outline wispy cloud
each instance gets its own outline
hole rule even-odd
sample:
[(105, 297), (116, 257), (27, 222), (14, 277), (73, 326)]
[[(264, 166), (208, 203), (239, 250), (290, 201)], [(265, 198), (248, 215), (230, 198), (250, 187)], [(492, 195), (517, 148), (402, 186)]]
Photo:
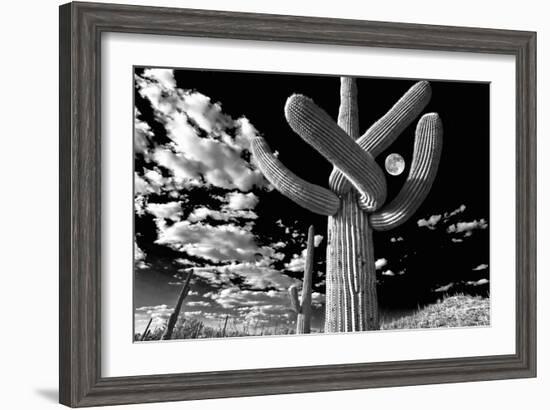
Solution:
[(461, 213), (465, 211), (467, 205), (463, 204), (456, 209), (452, 211), (444, 213), (444, 218), (447, 219), (451, 217)]
[(447, 291), (454, 286), (454, 283), (452, 282), (448, 284), (437, 288), (433, 291), (438, 292), (445, 292)]
[(489, 283), (489, 280), (485, 278), (483, 278), (477, 281), (467, 281), (466, 283), (469, 285), (475, 286), (479, 286), (484, 285)]
[(475, 220), (470, 222), (458, 222), (447, 227), (447, 232), (449, 233), (456, 234), (461, 233), (465, 236), (471, 236), (474, 230), (481, 230), (485, 229), (489, 226), (484, 218), (479, 220)]
[(432, 230), (436, 228), (435, 227), (442, 218), (442, 215), (438, 214), (439, 215), (433, 215), (431, 216), (427, 219), (419, 219), (416, 224), (420, 227), (425, 227)]

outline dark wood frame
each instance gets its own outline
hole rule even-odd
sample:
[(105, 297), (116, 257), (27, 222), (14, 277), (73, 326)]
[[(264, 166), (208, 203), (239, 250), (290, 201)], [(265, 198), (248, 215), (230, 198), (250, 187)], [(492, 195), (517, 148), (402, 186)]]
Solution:
[[(532, 377), (536, 374), (536, 33), (532, 32), (318, 18), (89, 3), (70, 3), (60, 7), (60, 331), (60, 402), (72, 407), (319, 391)], [(292, 42), (483, 53), (508, 54), (516, 58), (516, 191), (517, 197), (516, 210), (516, 353), (509, 355), (319, 366), (104, 378), (100, 371), (100, 294), (101, 226), (100, 89), (101, 35), (105, 32), (118, 32)]]

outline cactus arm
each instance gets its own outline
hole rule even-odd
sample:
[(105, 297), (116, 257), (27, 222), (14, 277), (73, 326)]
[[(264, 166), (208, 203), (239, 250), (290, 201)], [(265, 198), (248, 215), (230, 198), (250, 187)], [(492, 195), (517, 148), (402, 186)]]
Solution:
[[(412, 122), (420, 113), (428, 103), (431, 97), (431, 89), (428, 81), (420, 81), (413, 85), (394, 105), (391, 109), (368, 129), (356, 142), (363, 150), (367, 151), (375, 158), (392, 144), (395, 140)], [(329, 186), (336, 194), (341, 195), (349, 191), (352, 185), (338, 168), (334, 168), (329, 178)], [(344, 84), (342, 79), (342, 102), (340, 108), (340, 112), (345, 105), (344, 92)]]
[(340, 98), (341, 103), (340, 104), (337, 122), (340, 127), (354, 140), (357, 140), (359, 133), (358, 110), (357, 99), (357, 87), (355, 78), (351, 77), (341, 77)]
[(251, 143), (251, 149), (260, 170), (270, 183), (281, 193), (299, 205), (315, 213), (328, 216), (336, 213), (339, 207), (339, 198), (329, 190), (320, 186), (310, 183), (298, 177), (282, 164), (273, 154), (263, 137), (254, 137)]
[(310, 99), (302, 95), (295, 94), (288, 99), (285, 108), (285, 114), (288, 122), (292, 129), (343, 173), (354, 186), (360, 194), (359, 202), (364, 209), (375, 210), (384, 202), (386, 195), (386, 183), (384, 174), (370, 153), (361, 149), (351, 137), (335, 123), (333, 119)]
[(395, 199), (381, 209), (370, 216), (370, 222), (373, 229), (380, 231), (388, 230), (396, 227), (407, 221), (414, 213), (422, 203), (430, 190), (436, 175), (442, 148), (442, 136), (443, 130), (441, 120), (435, 112), (423, 116), (417, 124), (413, 159), (407, 180)]
[(289, 293), (291, 305), (292, 310), (296, 313), (300, 313), (301, 308), (298, 296), (298, 290), (296, 285), (292, 285), (289, 289)]

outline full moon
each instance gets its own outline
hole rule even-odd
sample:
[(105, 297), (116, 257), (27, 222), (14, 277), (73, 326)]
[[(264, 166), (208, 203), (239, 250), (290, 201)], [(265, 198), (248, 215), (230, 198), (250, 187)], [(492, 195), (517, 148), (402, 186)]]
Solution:
[(404, 171), (405, 167), (405, 162), (402, 156), (396, 153), (391, 153), (393, 154), (388, 155), (385, 161), (385, 165), (386, 171), (390, 174), (395, 176), (399, 175)]

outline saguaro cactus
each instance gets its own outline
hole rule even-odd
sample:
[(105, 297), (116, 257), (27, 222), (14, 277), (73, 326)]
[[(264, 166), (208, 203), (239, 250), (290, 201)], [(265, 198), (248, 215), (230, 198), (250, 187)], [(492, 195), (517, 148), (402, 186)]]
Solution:
[(173, 331), (180, 313), (182, 305), (184, 300), (188, 294), (190, 289), (190, 280), (193, 274), (193, 270), (190, 270), (181, 290), (175, 307), (173, 312), (170, 316), (168, 321), (167, 326), (162, 336), (162, 340), (170, 340), (172, 337)]
[(252, 142), (252, 152), (262, 172), (277, 190), (301, 206), (313, 212), (328, 216), (328, 224), (325, 332), (359, 331), (379, 328), (375, 265), (371, 232), (392, 229), (407, 221), (419, 207), (429, 192), (437, 172), (442, 146), (442, 124), (436, 112), (421, 116), (416, 128), (413, 157), (408, 176), (401, 190), (393, 200), (386, 204), (386, 182), (384, 174), (374, 158), (390, 146), (403, 131), (422, 111), (431, 97), (431, 88), (427, 81), (418, 82), (407, 91), (389, 111), (359, 137), (356, 79), (342, 76), (340, 92), (341, 100), (337, 123), (310, 99), (302, 95), (292, 95), (287, 101), (285, 108), (286, 119), (293, 130), (334, 165), (329, 181), (329, 189), (307, 182), (295, 175), (274, 156), (263, 137), (255, 137)]
[(310, 333), (311, 329), (311, 309), (312, 287), (312, 278), (314, 258), (314, 239), (315, 233), (313, 224), (308, 229), (308, 238), (306, 251), (306, 255), (302, 287), (301, 304), (298, 295), (298, 288), (294, 285), (289, 288), (291, 303), (293, 310), (297, 313), (296, 326), (296, 334), (303, 334)]

